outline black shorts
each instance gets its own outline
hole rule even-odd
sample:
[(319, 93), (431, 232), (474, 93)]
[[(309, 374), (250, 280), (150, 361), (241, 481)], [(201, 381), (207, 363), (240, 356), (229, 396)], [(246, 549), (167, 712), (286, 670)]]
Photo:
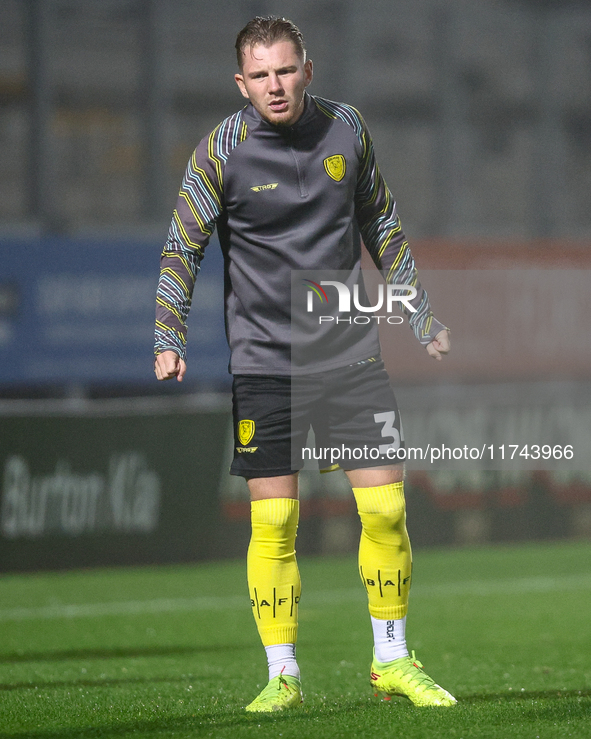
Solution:
[[(397, 456), (398, 450), (405, 448), (397, 403), (381, 359), (373, 359), (330, 371), (300, 377), (235, 375), (233, 385), (234, 457), (230, 472), (246, 478), (269, 477), (291, 474), (301, 469), (307, 460), (316, 460), (320, 469), (358, 469), (399, 463), (404, 454)], [(314, 432), (315, 444), (313, 448), (306, 447), (310, 426)]]

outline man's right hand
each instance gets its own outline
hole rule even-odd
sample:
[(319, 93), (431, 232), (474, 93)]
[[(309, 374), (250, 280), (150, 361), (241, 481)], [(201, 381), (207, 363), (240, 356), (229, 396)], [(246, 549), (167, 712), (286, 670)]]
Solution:
[(176, 377), (179, 382), (182, 381), (186, 371), (186, 364), (184, 360), (180, 358), (178, 354), (171, 350), (167, 350), (156, 356), (155, 362), (155, 373), (158, 380), (167, 380)]

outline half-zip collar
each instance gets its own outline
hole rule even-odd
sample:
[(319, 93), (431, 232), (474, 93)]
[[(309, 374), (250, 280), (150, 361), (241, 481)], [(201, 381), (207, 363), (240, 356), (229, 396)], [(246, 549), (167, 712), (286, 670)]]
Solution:
[(294, 164), (298, 187), (298, 191), (301, 198), (307, 198), (309, 194), (306, 179), (306, 171), (304, 159), (301, 150), (301, 143), (309, 128), (313, 123), (318, 111), (309, 94), (304, 92), (304, 111), (296, 123), (291, 126), (274, 125), (265, 120), (250, 103), (247, 107), (245, 113), (247, 125), (251, 125), (249, 119), (253, 120), (256, 130), (260, 131), (265, 137), (277, 135), (285, 144), (289, 151)]

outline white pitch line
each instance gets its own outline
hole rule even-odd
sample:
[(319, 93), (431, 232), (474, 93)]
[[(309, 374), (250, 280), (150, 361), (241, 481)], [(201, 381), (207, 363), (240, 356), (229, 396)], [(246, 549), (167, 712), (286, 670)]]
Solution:
[(236, 596), (216, 597), (201, 596), (193, 598), (180, 598), (108, 602), (64, 605), (56, 605), (26, 608), (0, 609), (0, 621), (16, 621), (36, 619), (95, 617), (114, 615), (130, 615), (148, 613), (159, 613), (181, 611), (193, 611), (220, 610), (248, 605), (248, 598)]
[[(0, 622), (78, 618), (174, 612), (201, 611), (220, 611), (230, 608), (247, 610), (249, 605), (247, 596), (202, 596), (191, 598), (179, 598), (107, 602), (0, 609)], [(516, 595), (530, 593), (552, 593), (581, 590), (588, 590), (591, 596), (591, 573), (555, 577), (543, 576), (497, 580), (469, 581), (413, 586), (411, 596), (412, 600), (456, 596), (489, 596), (507, 594)], [(347, 589), (307, 592), (303, 593), (302, 607), (365, 600), (365, 593), (361, 587)]]

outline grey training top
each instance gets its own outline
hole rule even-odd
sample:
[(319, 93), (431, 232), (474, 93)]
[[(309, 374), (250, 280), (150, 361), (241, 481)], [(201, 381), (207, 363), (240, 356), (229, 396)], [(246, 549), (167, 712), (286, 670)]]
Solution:
[[(354, 322), (359, 312), (353, 305), (349, 323), (339, 313), (334, 287), (324, 287), (333, 320), (316, 323), (318, 316), (307, 312), (307, 292), (336, 271), (345, 276), (353, 296), (353, 285), (359, 281), (361, 238), (388, 283), (412, 285), (417, 294), (410, 302), (415, 312), (404, 309), (417, 339), (426, 346), (444, 326), (434, 319), (425, 290), (419, 284), (413, 258), (403, 233), (392, 196), (377, 167), (371, 137), (360, 114), (352, 107), (306, 94), (304, 113), (292, 127), (274, 126), (263, 119), (251, 104), (222, 122), (200, 142), (188, 163), (161, 260), (161, 272), (157, 296), (155, 354), (170, 349), (185, 357), (187, 317), (196, 275), (211, 234), (216, 226), (225, 261), (225, 312), (227, 337), (231, 351), (230, 373), (284, 375), (323, 371), (380, 354), (376, 321)], [(298, 333), (292, 352), (292, 286)], [(360, 303), (368, 305), (362, 286)]]

